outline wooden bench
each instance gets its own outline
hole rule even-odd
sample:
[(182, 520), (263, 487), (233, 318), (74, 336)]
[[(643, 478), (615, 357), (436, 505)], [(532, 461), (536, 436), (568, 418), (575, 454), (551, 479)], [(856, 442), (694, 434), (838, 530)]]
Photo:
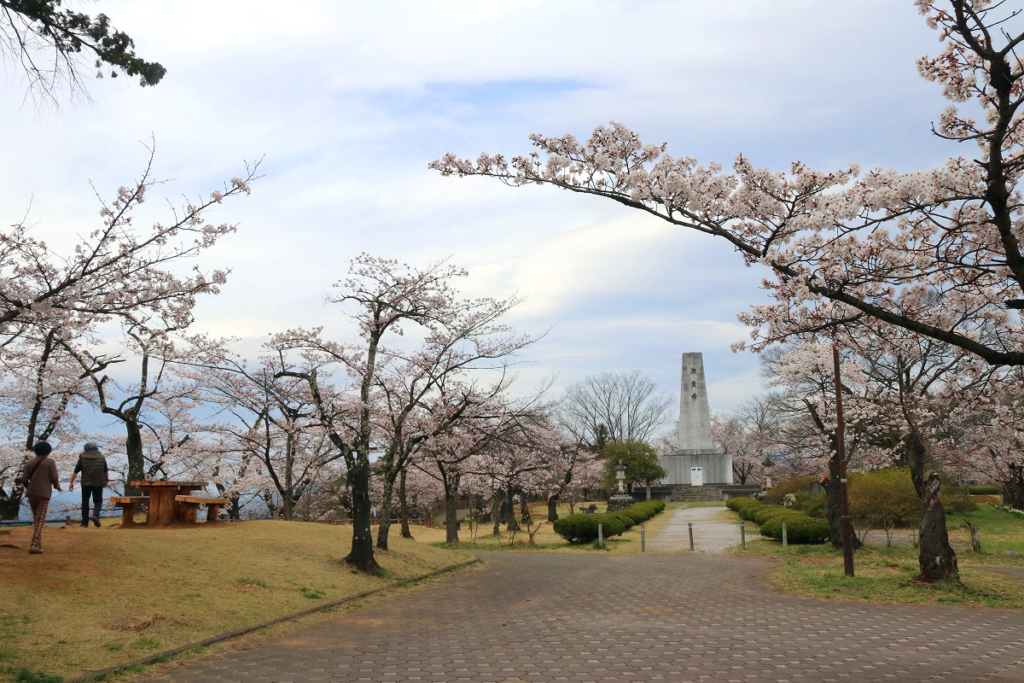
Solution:
[(232, 502), (228, 499), (203, 497), (186, 495), (178, 495), (173, 499), (182, 508), (182, 521), (193, 524), (196, 522), (199, 505), (206, 505), (207, 509), (207, 522), (212, 523), (216, 522), (218, 513), (221, 507), (228, 505)]
[(134, 517), (137, 505), (148, 502), (149, 498), (145, 496), (111, 496), (109, 501), (117, 507), (122, 508), (122, 527), (134, 526)]

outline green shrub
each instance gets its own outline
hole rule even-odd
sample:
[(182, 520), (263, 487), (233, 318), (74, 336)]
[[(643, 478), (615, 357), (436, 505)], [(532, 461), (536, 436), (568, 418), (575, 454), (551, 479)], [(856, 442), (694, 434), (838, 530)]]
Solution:
[[(627, 529), (635, 524), (632, 513), (645, 514), (649, 510), (654, 511), (651, 516), (664, 509), (665, 505), (662, 501), (647, 501), (622, 511), (605, 514), (575, 514), (561, 517), (553, 523), (554, 531), (572, 544), (582, 544), (594, 542), (598, 537), (598, 524), (604, 525), (602, 530), (604, 538), (620, 535)], [(641, 506), (645, 506), (639, 511), (634, 509)]]
[(607, 515), (615, 518), (621, 521), (625, 531), (632, 527), (635, 523), (632, 517), (624, 510), (618, 512), (610, 513), (610, 515)]
[(765, 505), (753, 510), (752, 520), (758, 524), (765, 524), (769, 519), (773, 519), (778, 517), (799, 516), (805, 516), (804, 513), (785, 507), (769, 505)]
[(890, 529), (898, 525), (914, 523), (921, 517), (921, 503), (912, 482), (909, 469), (905, 468), (890, 467), (863, 472), (851, 473), (848, 490), (851, 515), (858, 526), (869, 528), (883, 528)]
[(782, 537), (782, 525), (785, 521), (787, 528), (787, 539), (789, 543), (800, 544), (824, 543), (829, 537), (829, 526), (825, 519), (813, 518), (801, 513), (797, 513), (792, 516), (776, 517), (766, 522), (761, 529), (761, 535), (781, 541)]
[(813, 486), (818, 480), (817, 476), (810, 475), (802, 475), (787, 478), (781, 480), (765, 493), (765, 502), (772, 504), (781, 505), (786, 494), (798, 494), (801, 492), (810, 492)]
[(972, 484), (967, 486), (968, 492), (972, 495), (999, 495), (1003, 493), (1003, 490), (1001, 486), (993, 484)]
[(955, 483), (943, 476), (941, 479), (940, 498), (943, 506), (947, 513), (961, 514), (968, 512), (972, 512), (977, 510), (977, 503), (971, 497), (968, 487), (955, 484)]
[(814, 493), (810, 491), (802, 491), (795, 494), (795, 502), (792, 507), (807, 514), (808, 516), (824, 518), (826, 515), (826, 510), (827, 498), (825, 493)]

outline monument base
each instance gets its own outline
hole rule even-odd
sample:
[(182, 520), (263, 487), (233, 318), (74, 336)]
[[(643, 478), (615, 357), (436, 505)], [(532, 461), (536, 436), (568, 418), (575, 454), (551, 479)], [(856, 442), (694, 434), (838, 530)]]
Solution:
[(609, 497), (607, 509), (610, 512), (621, 510), (628, 508), (635, 504), (631, 495), (624, 493), (617, 493)]

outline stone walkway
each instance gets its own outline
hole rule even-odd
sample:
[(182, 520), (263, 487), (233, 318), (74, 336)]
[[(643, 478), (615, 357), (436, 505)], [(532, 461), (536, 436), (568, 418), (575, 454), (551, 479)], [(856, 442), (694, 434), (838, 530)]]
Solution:
[(158, 680), (203, 683), (231, 681), (270, 683), (385, 681), (515, 683), (623, 681), (778, 683), (1007, 683), (1024, 681), (1024, 616), (1021, 612), (947, 607), (901, 607), (825, 601), (776, 595), (759, 578), (769, 566), (764, 559), (694, 553), (621, 556), (592, 553), (506, 553), (484, 554), (487, 567), (396, 598), (380, 606), (361, 608), (282, 638), (259, 642), (247, 650), (214, 652), (173, 670)]
[[(648, 547), (655, 551), (672, 551), (689, 550), (689, 535), (688, 524), (692, 523), (694, 532), (694, 548), (696, 552), (721, 553), (729, 548), (740, 544), (739, 518), (735, 513), (724, 507), (693, 507), (676, 509), (664, 527), (648, 541)], [(746, 528), (748, 541), (760, 537), (758, 526), (747, 523)]]

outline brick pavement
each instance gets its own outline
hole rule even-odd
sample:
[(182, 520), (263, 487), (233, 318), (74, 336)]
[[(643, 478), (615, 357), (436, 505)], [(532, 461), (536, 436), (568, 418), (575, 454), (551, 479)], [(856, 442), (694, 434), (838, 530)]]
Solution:
[(782, 682), (1005, 683), (1024, 681), (1024, 616), (1021, 612), (943, 607), (901, 607), (825, 601), (776, 595), (759, 580), (767, 561), (751, 558), (697, 554), (612, 556), (597, 553), (553, 554), (507, 553), (484, 555), (487, 567), (393, 599), (380, 607), (355, 609), (328, 623), (310, 627), (248, 649), (210, 654), (171, 672), (163, 680), (202, 683), (229, 681), (292, 683), (315, 681), (490, 682), (680, 681), (750, 683)]

